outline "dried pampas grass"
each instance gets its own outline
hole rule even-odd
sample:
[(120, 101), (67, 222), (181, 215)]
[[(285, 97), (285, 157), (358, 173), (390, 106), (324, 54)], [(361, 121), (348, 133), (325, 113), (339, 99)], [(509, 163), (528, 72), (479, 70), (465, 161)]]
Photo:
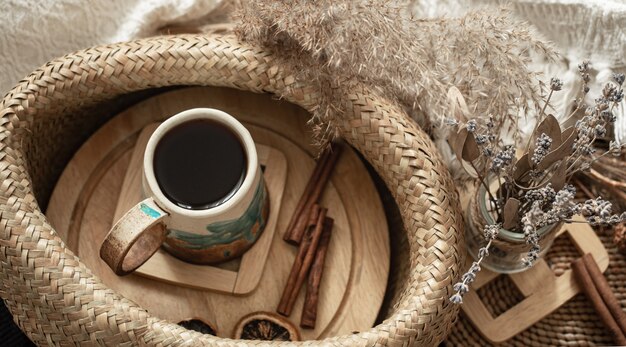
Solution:
[(533, 37), (526, 25), (510, 18), (506, 11), (476, 11), (459, 18), (424, 19), (414, 18), (403, 2), (366, 0), (274, 1), (265, 0), (246, 3), (236, 15), (239, 22), (237, 32), (241, 39), (260, 43), (282, 56), (302, 73), (301, 77), (315, 82), (325, 97), (314, 117), (322, 142), (333, 135), (333, 118), (341, 115), (341, 110), (328, 89), (351, 83), (363, 83), (376, 90), (383, 96), (399, 104), (426, 130), (436, 138), (443, 138), (446, 134), (439, 134), (447, 117), (463, 117), (463, 112), (452, 113), (449, 92), (458, 90), (465, 101), (472, 118), (494, 116), (500, 128), (516, 131), (519, 114), (532, 115), (533, 108), (542, 106), (542, 90), (536, 74), (527, 67), (534, 52), (550, 60), (555, 56), (550, 46)]

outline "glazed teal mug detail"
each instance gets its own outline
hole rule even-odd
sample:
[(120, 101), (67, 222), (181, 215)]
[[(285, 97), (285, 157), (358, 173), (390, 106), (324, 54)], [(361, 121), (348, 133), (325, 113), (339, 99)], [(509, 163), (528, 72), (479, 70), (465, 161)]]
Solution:
[(253, 139), (247, 129), (233, 117), (223, 111), (206, 108), (199, 108), (185, 111), (171, 117), (162, 123), (150, 137), (144, 153), (142, 187), (145, 199), (129, 210), (110, 230), (100, 248), (100, 256), (117, 275), (124, 275), (130, 273), (142, 265), (161, 247), (169, 253), (183, 261), (199, 264), (214, 264), (240, 256), (254, 244), (264, 229), (269, 213), (269, 198)]

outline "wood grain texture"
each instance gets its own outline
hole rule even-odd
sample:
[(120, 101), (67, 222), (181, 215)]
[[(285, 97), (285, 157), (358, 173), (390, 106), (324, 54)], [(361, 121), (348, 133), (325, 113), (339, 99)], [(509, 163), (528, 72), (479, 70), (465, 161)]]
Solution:
[[(541, 259), (536, 262), (534, 267), (524, 272), (508, 275), (498, 274), (485, 269), (481, 271), (472, 285), (470, 291), (465, 295), (462, 310), (477, 329), (486, 339), (494, 343), (503, 342), (522, 332), (542, 319), (557, 309), (582, 290), (576, 281), (572, 270), (565, 271), (562, 275), (557, 277), (549, 267), (545, 260)], [(499, 276), (508, 276), (526, 298), (497, 317), (492, 316), (476, 292), (480, 288)], [(590, 226), (584, 223), (564, 224), (557, 232), (557, 237), (569, 237), (582, 256), (588, 252), (592, 255), (603, 273), (608, 267), (609, 259), (607, 251), (594, 231)], [(573, 219), (579, 222), (583, 221), (582, 217), (577, 216)]]
[[(190, 88), (166, 93), (141, 103), (120, 114), (101, 129), (78, 151), (62, 175), (50, 201), (47, 217), (65, 240), (76, 240), (68, 244), (100, 279), (111, 288), (144, 307), (152, 314), (176, 322), (193, 317), (200, 318), (215, 327), (219, 336), (230, 337), (237, 321), (247, 314), (256, 311), (274, 311), (296, 252), (295, 248), (287, 244), (279, 237), (274, 238), (258, 288), (249, 295), (239, 297), (182, 287), (133, 275), (121, 279), (113, 274), (97, 255), (100, 242), (112, 224), (118, 197), (122, 188), (122, 180), (132, 158), (132, 147), (141, 129), (152, 122), (160, 121), (183, 110), (194, 107), (213, 107), (226, 111), (240, 120), (250, 131), (255, 141), (282, 150), (290, 167), (297, 166), (309, 175), (314, 169), (316, 152), (305, 123), (310, 115), (298, 107), (269, 97), (222, 88)], [(335, 222), (333, 240), (329, 245), (324, 276), (333, 280), (322, 281), (316, 328), (302, 331), (302, 339), (317, 339), (365, 330), (373, 325), (385, 291), (389, 266), (388, 230), (380, 199), (364, 166), (354, 151), (346, 149), (321, 200)], [(285, 186), (282, 209), (277, 222), (277, 230), (284, 230), (309, 177), (289, 174)], [(305, 292), (301, 291), (289, 320), (296, 323), (300, 316)], [(84, 187), (94, 187), (88, 195)], [(223, 275), (233, 274), (229, 267)]]

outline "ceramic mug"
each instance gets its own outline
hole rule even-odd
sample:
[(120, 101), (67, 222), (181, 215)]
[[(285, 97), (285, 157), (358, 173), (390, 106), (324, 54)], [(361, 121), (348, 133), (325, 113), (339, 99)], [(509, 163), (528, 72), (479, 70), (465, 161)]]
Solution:
[[(198, 108), (188, 110), (171, 117), (161, 124), (150, 137), (144, 154), (142, 187), (145, 199), (128, 211), (112, 228), (101, 245), (100, 256), (117, 275), (124, 275), (133, 271), (145, 262), (161, 247), (171, 254), (184, 261), (199, 264), (210, 264), (225, 261), (241, 255), (253, 245), (262, 232), (269, 214), (269, 199), (253, 140), (246, 128), (234, 118), (226, 113), (215, 109)], [(246, 170), (238, 189), (230, 193), (224, 202), (208, 208), (194, 209), (181, 207), (165, 195), (155, 175), (154, 159), (157, 146), (165, 134), (173, 128), (185, 123), (200, 119), (208, 119), (221, 124), (231, 131), (240, 141), (246, 157)]]

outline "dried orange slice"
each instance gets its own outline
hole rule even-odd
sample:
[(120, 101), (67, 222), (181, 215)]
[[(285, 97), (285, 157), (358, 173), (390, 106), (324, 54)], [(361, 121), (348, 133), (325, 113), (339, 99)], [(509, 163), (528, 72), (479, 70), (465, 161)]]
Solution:
[(296, 327), (286, 319), (276, 314), (269, 312), (256, 312), (243, 317), (236, 326), (234, 339), (257, 340), (290, 341), (296, 341), (300, 340), (300, 335)]

